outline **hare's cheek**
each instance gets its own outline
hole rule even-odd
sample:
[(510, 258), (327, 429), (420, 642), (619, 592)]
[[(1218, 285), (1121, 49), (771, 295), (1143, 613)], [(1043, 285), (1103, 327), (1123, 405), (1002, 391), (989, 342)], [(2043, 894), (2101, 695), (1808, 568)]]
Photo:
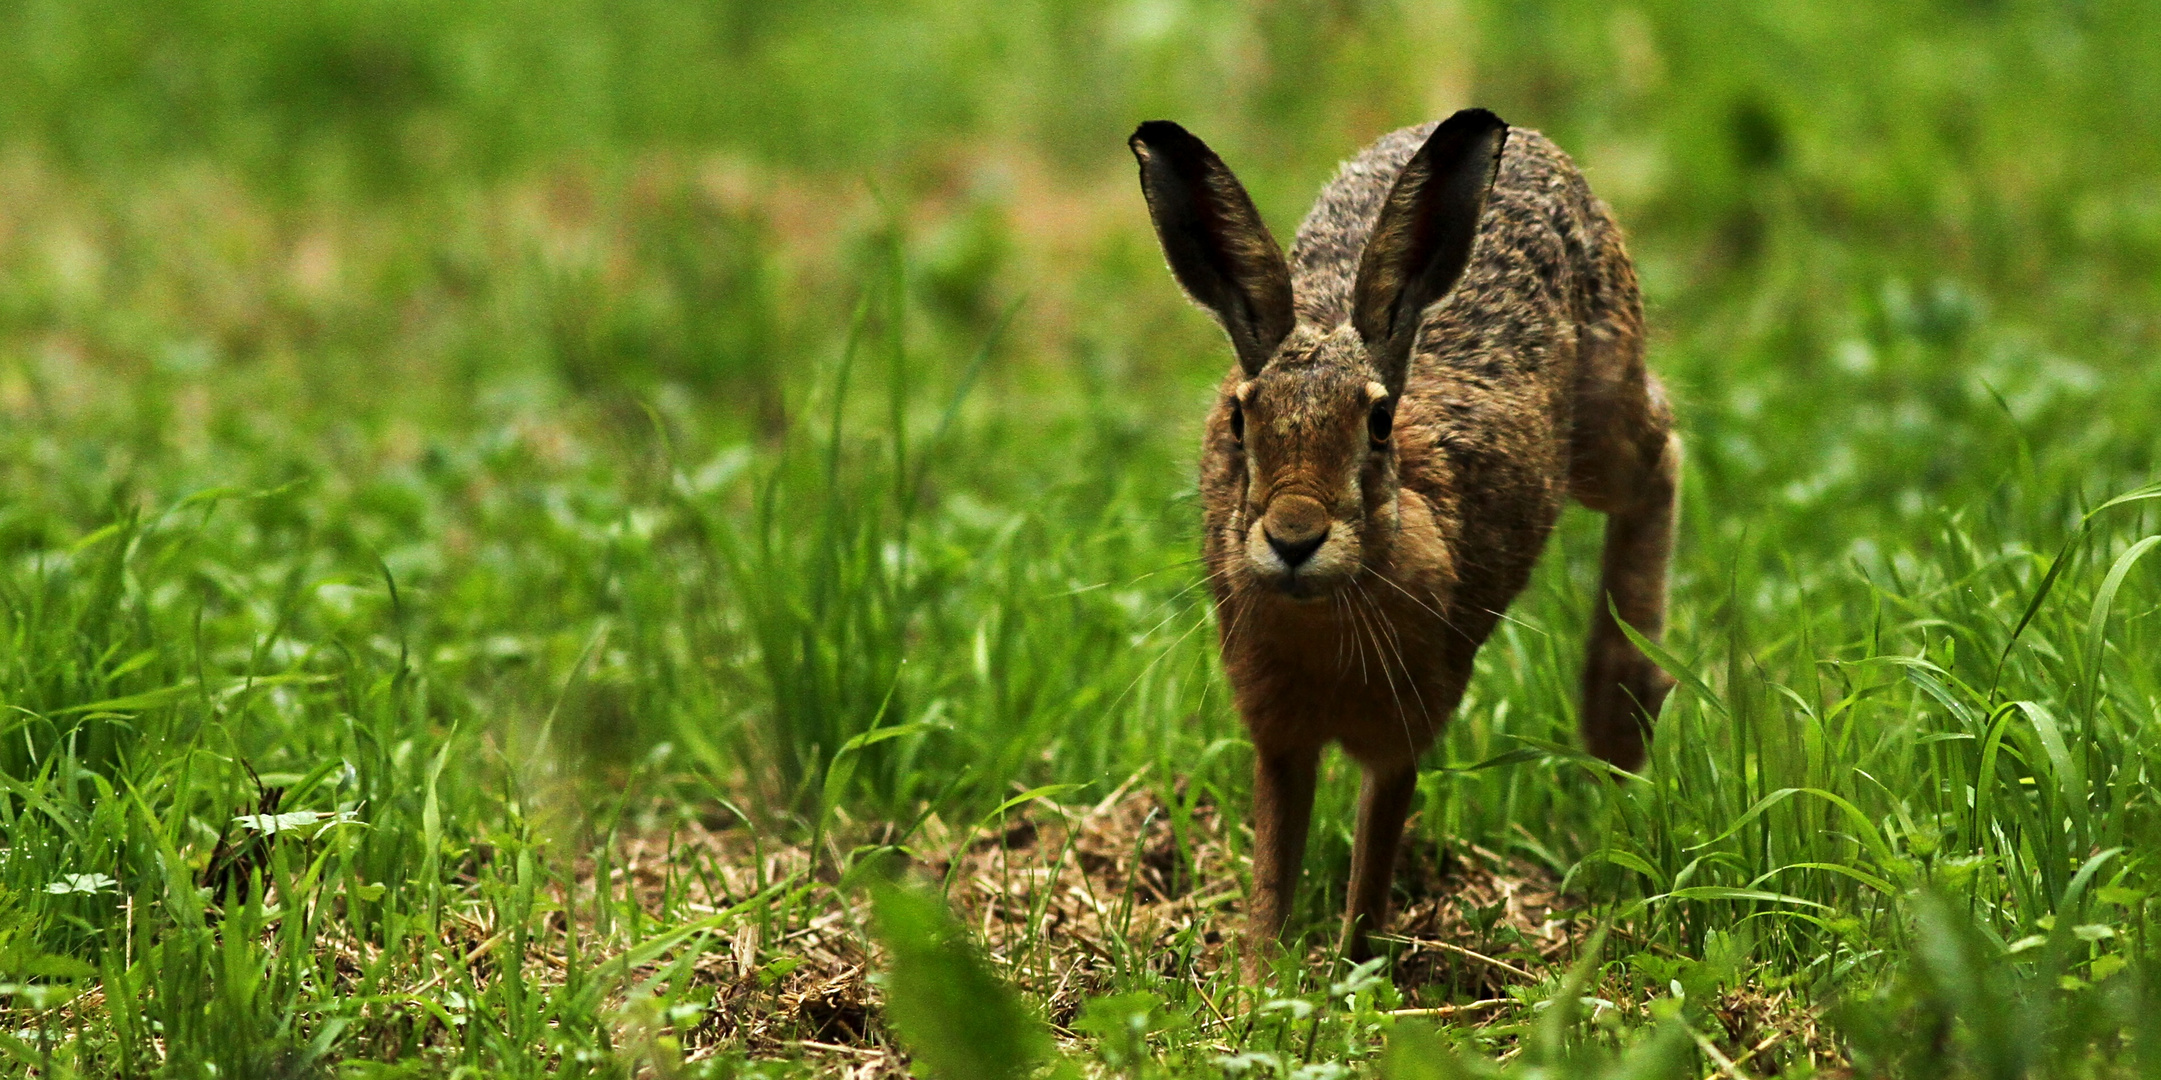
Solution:
[(1365, 461), (1358, 477), (1361, 499), (1370, 509), (1394, 498), (1400, 486), (1395, 460), (1390, 455), (1374, 455)]
[(1388, 537), (1398, 532), (1401, 524), (1401, 503), (1392, 493), (1376, 503), (1369, 505), (1367, 517), (1373, 533), (1379, 537)]

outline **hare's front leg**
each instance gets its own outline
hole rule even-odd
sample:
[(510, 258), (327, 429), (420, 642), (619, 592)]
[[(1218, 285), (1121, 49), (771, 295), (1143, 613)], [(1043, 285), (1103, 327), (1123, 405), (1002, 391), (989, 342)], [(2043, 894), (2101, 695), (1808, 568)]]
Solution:
[(1318, 751), (1314, 748), (1281, 749), (1257, 746), (1253, 814), (1255, 845), (1253, 859), (1254, 889), (1249, 918), (1246, 965), (1249, 979), (1259, 983), (1280, 951), (1281, 937), (1296, 894), (1316, 786)]
[(1342, 934), (1342, 952), (1354, 962), (1362, 962), (1372, 956), (1367, 934), (1381, 930), (1386, 925), (1396, 857), (1404, 827), (1416, 790), (1417, 772), (1415, 758), (1399, 767), (1366, 769), (1363, 777), (1351, 869), (1351, 887)]
[(1633, 771), (1643, 764), (1649, 729), (1673, 680), (1639, 651), (1614, 622), (1614, 611), (1639, 633), (1654, 641), (1662, 637), (1666, 612), (1668, 567), (1672, 551), (1681, 450), (1678, 436), (1667, 433), (1657, 459), (1599, 501), (1584, 500), (1607, 513), (1600, 592), (1595, 599), (1583, 681), (1582, 729), (1589, 749), (1604, 760)]

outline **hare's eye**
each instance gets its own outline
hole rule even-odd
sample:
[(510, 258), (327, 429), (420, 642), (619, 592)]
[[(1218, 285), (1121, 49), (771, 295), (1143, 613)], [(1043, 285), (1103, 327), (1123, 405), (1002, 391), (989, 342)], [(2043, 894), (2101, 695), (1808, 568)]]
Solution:
[(1373, 441), (1378, 444), (1387, 444), (1392, 432), (1393, 408), (1391, 402), (1384, 400), (1374, 404), (1369, 415), (1369, 433)]
[(1235, 397), (1230, 402), (1230, 413), (1229, 424), (1233, 440), (1243, 444), (1244, 424), (1242, 405)]

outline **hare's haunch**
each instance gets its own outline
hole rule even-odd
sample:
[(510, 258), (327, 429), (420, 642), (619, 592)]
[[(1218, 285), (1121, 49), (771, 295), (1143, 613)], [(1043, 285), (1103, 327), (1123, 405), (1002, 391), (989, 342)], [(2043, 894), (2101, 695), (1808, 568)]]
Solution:
[(1416, 764), (1460, 700), (1478, 649), (1526, 581), (1567, 496), (1608, 515), (1600, 595), (1594, 597), (1580, 721), (1591, 750), (1625, 769), (1642, 764), (1649, 725), (1671, 683), (1622, 633), (1611, 612), (1654, 640), (1662, 633), (1680, 454), (1663, 391), (1646, 369), (1639, 288), (1618, 228), (1566, 155), (1542, 136), (1475, 109), (1385, 136), (1343, 166), (1306, 217), (1287, 261), (1236, 178), (1205, 144), (1172, 122), (1143, 123), (1130, 140), (1154, 225), (1178, 283), (1225, 327), (1237, 357), (1206, 423), (1201, 469), (1207, 570), (1216, 600), (1222, 658), (1256, 750), (1254, 884), (1249, 955), (1258, 966), (1281, 934), (1300, 870), (1320, 749), (1336, 741), (1365, 769), (1343, 943), (1359, 959), (1386, 916), (1395, 854), (1415, 787)]

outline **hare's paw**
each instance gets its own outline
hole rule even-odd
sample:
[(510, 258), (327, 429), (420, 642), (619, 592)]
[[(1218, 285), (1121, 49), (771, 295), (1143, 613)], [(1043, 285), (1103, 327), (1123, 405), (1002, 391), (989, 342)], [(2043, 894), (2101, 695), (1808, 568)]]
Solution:
[(1590, 652), (1585, 673), (1581, 727), (1587, 749), (1601, 759), (1625, 770), (1636, 771), (1642, 766), (1652, 726), (1664, 699), (1675, 681), (1626, 641), (1604, 643)]

